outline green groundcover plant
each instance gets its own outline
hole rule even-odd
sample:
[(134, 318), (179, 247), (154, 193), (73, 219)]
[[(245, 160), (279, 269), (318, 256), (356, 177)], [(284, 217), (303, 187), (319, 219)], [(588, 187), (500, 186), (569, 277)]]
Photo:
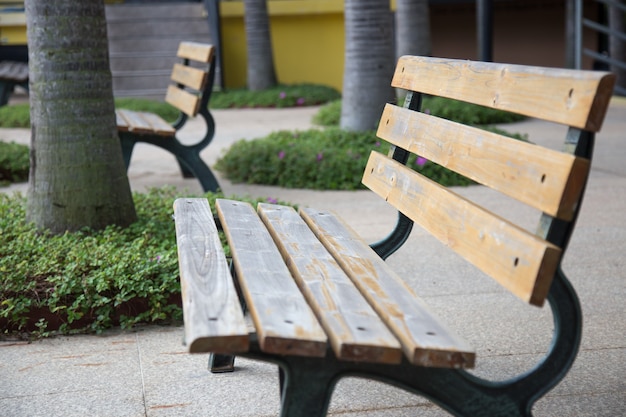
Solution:
[[(235, 142), (214, 166), (233, 182), (270, 185), (292, 188), (301, 188), (327, 190), (350, 190), (363, 188), (361, 177), (371, 150), (376, 150), (386, 153), (390, 147), (387, 143), (377, 138), (374, 131), (358, 132), (345, 131), (338, 127), (341, 113), (341, 100), (336, 100), (320, 108), (313, 118), (314, 123), (327, 127), (323, 129), (312, 129), (294, 132), (286, 131), (275, 132), (265, 137), (249, 141), (243, 140)], [(505, 112), (436, 97), (426, 97), (423, 106), (425, 112), (466, 124), (480, 126), (484, 129), (524, 140), (524, 136), (507, 132), (488, 125), (522, 120), (520, 116)], [(469, 179), (416, 155), (411, 155), (407, 164), (433, 180), (447, 186), (461, 186), (471, 184)]]
[(0, 140), (0, 187), (5, 186), (11, 183), (22, 182), (27, 181), (29, 172), (29, 148), (25, 145), (18, 144), (13, 142), (7, 143)]
[[(0, 194), (0, 337), (28, 332), (33, 336), (45, 336), (56, 333), (68, 334), (90, 332), (100, 332), (113, 326), (129, 328), (139, 323), (168, 323), (180, 321), (182, 317), (174, 224), (172, 220), (172, 203), (179, 194), (172, 186), (150, 190), (144, 194), (134, 193), (134, 199), (139, 221), (126, 228), (111, 226), (101, 231), (85, 230), (56, 236), (37, 232), (32, 224), (25, 222), (25, 197)], [(224, 196), (217, 193), (207, 193), (207, 197), (212, 207), (216, 198)]]

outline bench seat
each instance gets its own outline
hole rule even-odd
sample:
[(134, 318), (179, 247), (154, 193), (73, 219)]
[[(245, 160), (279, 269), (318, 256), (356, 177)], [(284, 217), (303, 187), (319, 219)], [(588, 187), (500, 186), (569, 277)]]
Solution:
[[(428, 310), (426, 306), (390, 267), (340, 219), (328, 211), (304, 209), (299, 213), (287, 206), (260, 204), (257, 213), (250, 204), (229, 200), (218, 200), (216, 204), (220, 219), (228, 238), (238, 281), (252, 319), (261, 350), (282, 355), (325, 356), (328, 343), (337, 358), (343, 360), (388, 363), (401, 363), (402, 353), (414, 365), (459, 368), (472, 368), (476, 353)], [(211, 212), (206, 199), (188, 199), (176, 200), (175, 209), (182, 285), (185, 289), (183, 303), (185, 315), (196, 324), (188, 326), (185, 338), (191, 352), (246, 352), (249, 346), (249, 332), (241, 309), (220, 307), (232, 305), (236, 291), (231, 279)], [(209, 265), (220, 271), (220, 283), (212, 283), (211, 287), (223, 291), (202, 291), (203, 297), (192, 296), (198, 292), (187, 289), (200, 287)]]

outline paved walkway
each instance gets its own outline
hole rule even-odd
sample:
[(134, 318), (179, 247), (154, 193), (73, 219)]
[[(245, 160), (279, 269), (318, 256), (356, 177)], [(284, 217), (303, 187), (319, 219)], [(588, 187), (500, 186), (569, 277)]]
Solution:
[[(236, 373), (213, 375), (206, 371), (207, 355), (188, 355), (182, 345), (182, 328), (147, 326), (130, 332), (111, 331), (105, 335), (60, 337), (35, 342), (0, 342), (0, 416), (14, 417), (55, 416), (275, 416), (279, 407), (277, 373), (275, 367), (238, 358)], [(563, 266), (580, 294), (585, 320), (581, 351), (569, 375), (533, 408), (536, 416), (625, 416), (626, 410), (626, 250), (626, 100), (613, 101), (603, 131), (598, 135), (596, 152), (586, 199)], [(401, 251), (389, 259), (391, 265), (413, 285), (441, 317), (478, 349), (477, 375), (504, 379), (532, 366), (549, 346), (552, 324), (549, 309), (532, 308), (505, 294), (496, 284), (481, 276), (454, 256), (439, 254), (438, 245), (417, 229)], [(222, 178), (220, 183), (227, 194), (278, 198), (296, 203), (334, 209), (368, 240), (380, 239), (394, 225), (394, 213), (368, 191), (348, 192), (323, 192), (230, 184)], [(375, 382), (347, 378), (339, 384), (331, 406), (331, 415), (352, 416), (442, 416), (447, 414), (425, 400)], [(202, 155), (211, 164), (234, 140), (259, 137), (278, 129), (306, 129), (316, 108), (280, 110), (227, 110), (214, 112), (217, 124), (216, 139)], [(182, 180), (172, 156), (148, 145), (136, 148), (129, 175), (133, 190), (169, 184), (199, 192), (200, 188), (195, 180)], [(538, 215), (479, 186), (460, 189), (461, 193), (486, 205), (502, 216), (520, 218), (532, 228)], [(530, 140), (559, 148), (566, 131), (561, 127), (533, 120), (505, 127), (511, 131), (528, 133)], [(28, 144), (28, 130), (0, 128), (0, 140), (15, 140)], [(2, 191), (26, 190), (24, 186), (16, 186)]]

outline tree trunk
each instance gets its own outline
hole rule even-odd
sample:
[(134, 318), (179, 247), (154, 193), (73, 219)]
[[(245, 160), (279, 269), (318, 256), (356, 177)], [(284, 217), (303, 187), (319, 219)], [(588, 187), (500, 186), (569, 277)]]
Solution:
[(390, 85), (394, 67), (394, 53), (392, 31), (392, 17), (388, 0), (345, 0), (345, 60), (343, 84), (343, 94), (341, 120), (341, 127), (348, 130), (362, 131), (375, 129), (385, 103), (391, 101), (395, 101), (394, 92)]
[(429, 8), (428, 0), (397, 0), (395, 20), (396, 24), (396, 32), (395, 36), (396, 44), (396, 58), (406, 55), (412, 55), (429, 56), (431, 52), (430, 23)]
[(273, 58), (269, 20), (266, 0), (244, 0), (244, 17), (247, 51), (247, 81), (249, 90), (255, 91), (267, 89), (276, 86), (277, 82)]
[(47, 229), (54, 233), (77, 230), (86, 227), (98, 229), (114, 224), (124, 227), (137, 220), (116, 129), (103, 0), (26, 0), (27, 32), (29, 43), (30, 109), (31, 113), (31, 155), (28, 196), (27, 219), (35, 223), (39, 229)]

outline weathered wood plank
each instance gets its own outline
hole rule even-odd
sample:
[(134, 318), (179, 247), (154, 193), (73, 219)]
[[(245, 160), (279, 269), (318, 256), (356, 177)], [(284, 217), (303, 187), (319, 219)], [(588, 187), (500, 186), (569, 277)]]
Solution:
[(116, 109), (116, 120), (122, 119), (125, 123), (118, 124), (121, 128), (131, 132), (138, 133), (152, 133), (152, 128), (149, 123), (140, 116), (139, 113), (130, 110), (124, 109)]
[(218, 199), (216, 204), (219, 216), (230, 246), (240, 286), (256, 328), (261, 349), (266, 352), (289, 355), (325, 357), (328, 340), (310, 307), (299, 290), (270, 234), (250, 204), (237, 201)]
[(199, 91), (203, 89), (207, 81), (208, 77), (208, 72), (203, 70), (191, 67), (176, 63), (173, 68), (172, 72), (171, 79), (176, 82), (184, 85), (191, 88)]
[(155, 114), (151, 113), (143, 112), (139, 112), (139, 117), (149, 124), (153, 132), (158, 135), (163, 136), (175, 136), (176, 131), (173, 127), (159, 116)]
[(400, 341), (404, 352), (410, 362), (420, 366), (439, 367), (470, 368), (474, 366), (475, 354), (467, 343), (454, 334), (430, 311), (426, 305), (402, 279), (347, 225), (339, 218), (328, 211), (308, 208), (300, 210), (302, 216), (311, 229), (337, 261), (383, 320)]
[(393, 87), (466, 101), (485, 106), (527, 115), (592, 131), (600, 130), (613, 90), (615, 75), (607, 72), (587, 71), (550, 68), (541, 68), (509, 64), (500, 64), (440, 58), (404, 56), (399, 59), (392, 82)]
[(165, 101), (177, 108), (188, 115), (194, 117), (198, 113), (200, 104), (200, 97), (190, 93), (173, 85), (170, 85), (167, 90)]
[(23, 82), (28, 80), (29, 76), (28, 68), (28, 64), (23, 62), (9, 61), (0, 61), (0, 79), (4, 79), (19, 82)]
[(184, 317), (185, 321), (185, 340), (190, 352), (213, 352), (230, 353), (247, 351), (249, 346), (249, 335), (237, 294), (219, 238), (217, 229), (207, 200), (202, 198), (183, 198), (175, 201), (174, 210), (176, 221), (176, 231)]
[(298, 285), (326, 332), (336, 356), (343, 360), (389, 363), (399, 363), (403, 355), (398, 342), (341, 268), (293, 208), (279, 205), (259, 204), (258, 212), (273, 238)]
[(181, 42), (177, 53), (177, 57), (184, 58), (206, 63), (210, 62), (213, 57), (214, 49), (213, 45), (200, 43), (196, 42)]
[(546, 297), (561, 256), (561, 249), (551, 244), (474, 204), (451, 191), (413, 171), (401, 164), (379, 153), (371, 153), (363, 178), (363, 183), (438, 239), (461, 255), (514, 294), (531, 304), (542, 305)]
[(377, 134), (382, 138), (409, 151), (457, 172), (475, 181), (488, 186), (549, 214), (570, 221), (574, 214), (588, 174), (590, 165), (588, 160), (525, 142), (505, 137), (497, 134), (388, 104), (383, 111)]

